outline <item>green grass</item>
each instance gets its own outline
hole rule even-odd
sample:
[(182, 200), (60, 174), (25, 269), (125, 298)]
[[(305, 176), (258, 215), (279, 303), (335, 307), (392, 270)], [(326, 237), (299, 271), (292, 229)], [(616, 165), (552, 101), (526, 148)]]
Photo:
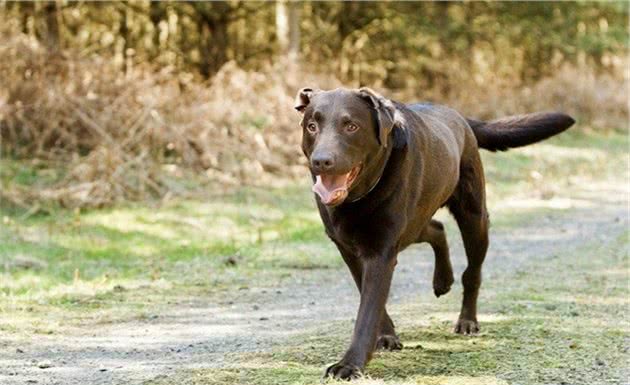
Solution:
[[(185, 201), (169, 203), (157, 209), (138, 205), (83, 212), (57, 211), (54, 216), (34, 216), (24, 219), (17, 215), (5, 215), (0, 238), (0, 266), (4, 267), (0, 282), (0, 310), (6, 315), (32, 317), (55, 308), (59, 310), (82, 310), (99, 308), (120, 307), (121, 297), (125, 306), (151, 293), (168, 299), (169, 294), (182, 293), (193, 295), (197, 291), (218, 292), (234, 286), (251, 285), (272, 281), (278, 284), (302, 269), (323, 269), (341, 266), (332, 245), (327, 242), (307, 186), (271, 191), (248, 189), (207, 202)], [(14, 266), (16, 259), (36, 260), (36, 267), (24, 268)], [(0, 322), (0, 330), (8, 325)]]
[[(340, 268), (342, 262), (333, 246), (325, 236), (306, 180), (291, 187), (279, 189), (242, 188), (232, 193), (191, 200), (176, 200), (160, 205), (156, 203), (131, 203), (108, 209), (77, 211), (53, 208), (35, 213), (0, 205), (0, 331), (23, 332), (56, 332), (63, 325), (109, 322), (142, 316), (162, 306), (199, 295), (214, 295), (235, 287), (278, 285), (300, 276), (302, 270)], [(584, 199), (584, 187), (627, 178), (628, 137), (620, 134), (599, 135), (595, 134), (568, 133), (537, 146), (498, 154), (483, 153), (487, 175), (490, 210), (494, 227), (517, 226), (551, 209), (571, 209), (571, 204), (555, 204), (554, 198)], [(28, 188), (39, 188), (60, 179), (63, 172), (36, 162), (21, 162), (0, 159), (0, 181), (2, 186), (17, 185)], [(33, 261), (32, 266), (20, 267), (17, 261)], [(449, 233), (457, 231), (449, 224)]]
[(578, 131), (566, 133), (560, 136), (532, 146), (501, 153), (481, 152), (486, 175), (488, 194), (491, 200), (499, 200), (504, 196), (532, 194), (548, 199), (560, 193), (565, 196), (576, 198), (582, 189), (595, 182), (620, 181), (628, 179), (628, 136), (619, 134), (587, 134)]
[[(524, 268), (525, 272), (498, 276), (484, 284), (484, 307), (481, 322), (482, 332), (477, 338), (454, 335), (451, 330), (459, 296), (451, 295), (437, 301), (428, 301), (396, 308), (393, 317), (399, 324), (398, 330), (405, 347), (401, 352), (378, 352), (358, 384), (592, 384), (621, 383), (625, 380), (628, 347), (627, 299), (628, 268), (628, 236), (624, 233), (611, 245), (595, 243), (583, 249), (533, 262)], [(188, 370), (170, 378), (147, 382), (147, 385), (192, 384), (200, 385), (237, 384), (288, 384), (295, 385), (318, 384), (323, 368), (339, 357), (347, 339), (348, 325), (339, 323), (292, 339), (288, 346), (278, 347), (270, 352), (233, 355), (229, 369)], [(557, 280), (557, 271), (562, 271), (563, 279)]]

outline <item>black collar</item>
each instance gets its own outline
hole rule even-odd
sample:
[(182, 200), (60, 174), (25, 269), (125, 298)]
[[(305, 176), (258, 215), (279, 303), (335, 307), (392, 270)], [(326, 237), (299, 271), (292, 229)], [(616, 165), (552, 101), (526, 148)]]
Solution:
[(368, 191), (359, 197), (352, 200), (348, 203), (353, 203), (363, 198), (369, 194), (378, 184), (380, 182), (382, 175), (382, 171), (381, 173), (374, 184), (372, 185)]
[(358, 197), (348, 202), (353, 203), (358, 201), (362, 199), (375, 189), (381, 180), (383, 173), (386, 169), (394, 149), (399, 149), (405, 147), (407, 143), (406, 131), (401, 125), (400, 127), (398, 124), (393, 127), (392, 132), (388, 139), (391, 148), (387, 150), (386, 158), (383, 165), (379, 171), (379, 176), (369, 189), (365, 193)]

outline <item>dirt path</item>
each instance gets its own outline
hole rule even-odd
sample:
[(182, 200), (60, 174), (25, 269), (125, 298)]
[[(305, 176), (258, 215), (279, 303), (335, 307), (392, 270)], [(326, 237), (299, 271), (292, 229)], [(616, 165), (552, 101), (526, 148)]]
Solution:
[[(304, 271), (300, 282), (278, 288), (253, 288), (238, 291), (229, 297), (202, 299), (172, 308), (147, 320), (92, 327), (88, 330), (80, 329), (68, 334), (47, 336), (36, 335), (29, 341), (10, 337), (0, 342), (0, 384), (135, 384), (182, 369), (205, 367), (220, 367), (226, 364), (226, 353), (265, 350), (296, 335), (321, 326), (324, 321), (351, 320), (356, 310), (358, 295), (349, 274), (341, 268), (337, 271)], [(491, 232), (491, 246), (485, 268), (485, 278), (489, 280), (499, 274), (510, 274), (522, 264), (558, 252), (565, 252), (595, 241), (604, 243), (617, 237), (628, 228), (627, 197), (616, 195), (617, 201), (590, 201), (591, 207), (563, 211), (553, 210), (518, 228), (497, 228)], [(400, 256), (389, 304), (394, 309), (400, 303), (430, 299), (433, 258), (428, 247), (417, 245)], [(458, 276), (463, 269), (464, 257), (458, 234), (449, 234), (454, 266)], [(449, 295), (460, 295), (461, 287), (457, 283)], [(51, 365), (47, 368), (37, 367), (43, 363)]]

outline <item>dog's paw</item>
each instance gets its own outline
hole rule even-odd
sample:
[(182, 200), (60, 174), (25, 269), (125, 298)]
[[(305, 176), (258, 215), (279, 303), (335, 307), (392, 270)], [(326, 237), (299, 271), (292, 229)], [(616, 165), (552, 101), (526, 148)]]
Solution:
[(361, 370), (358, 366), (346, 363), (341, 361), (328, 367), (325, 371), (323, 378), (326, 379), (330, 378), (337, 379), (349, 380), (358, 378), (362, 375)]
[(433, 288), (435, 296), (439, 297), (449, 292), (451, 287), (454, 282), (454, 279), (452, 273), (450, 274), (438, 274), (434, 275), (433, 280)]
[(458, 319), (458, 320), (454, 328), (454, 332), (458, 334), (467, 335), (476, 335), (479, 331), (479, 325), (476, 320)]
[(396, 350), (400, 350), (403, 348), (403, 344), (401, 343), (399, 338), (395, 335), (380, 335), (377, 340), (376, 345), (376, 349), (390, 350), (391, 351)]

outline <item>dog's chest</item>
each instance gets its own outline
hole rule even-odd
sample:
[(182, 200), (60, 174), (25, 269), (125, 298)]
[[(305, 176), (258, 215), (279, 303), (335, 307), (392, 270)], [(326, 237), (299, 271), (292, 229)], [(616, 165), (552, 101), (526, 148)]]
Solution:
[(389, 237), (384, 234), (388, 233), (381, 228), (383, 224), (379, 222), (378, 218), (374, 216), (361, 215), (360, 211), (353, 213), (338, 213), (331, 215), (322, 216), (328, 234), (334, 241), (342, 246), (356, 255), (363, 255), (367, 256), (379, 253), (384, 250), (389, 242)]

